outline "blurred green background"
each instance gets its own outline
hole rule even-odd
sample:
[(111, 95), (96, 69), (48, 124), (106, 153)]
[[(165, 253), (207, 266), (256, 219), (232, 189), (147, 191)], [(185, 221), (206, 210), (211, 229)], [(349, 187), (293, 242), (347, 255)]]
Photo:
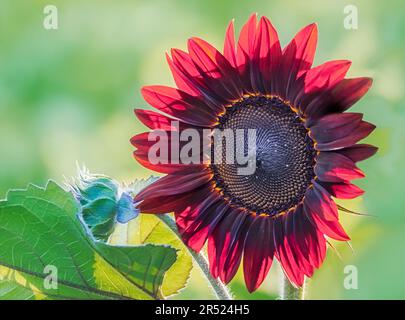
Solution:
[[(172, 47), (185, 48), (187, 37), (199, 36), (222, 48), (224, 32), (229, 21), (235, 17), (237, 31), (252, 12), (268, 16), (278, 30), (283, 46), (302, 27), (312, 22), (318, 22), (319, 34), (316, 64), (332, 59), (349, 59), (354, 62), (348, 76), (373, 76), (375, 83), (368, 95), (355, 106), (354, 110), (365, 113), (365, 119), (377, 125), (377, 129), (367, 141), (380, 147), (378, 155), (360, 164), (368, 177), (357, 183), (368, 192), (363, 198), (345, 203), (346, 207), (378, 216), (374, 218), (342, 214), (343, 223), (352, 238), (353, 253), (347, 244), (332, 242), (337, 252), (330, 250), (323, 266), (309, 282), (307, 297), (317, 299), (380, 299), (405, 298), (405, 198), (404, 194), (405, 122), (404, 89), (405, 65), (405, 13), (403, 1), (337, 1), (285, 1), (253, 0), (249, 1), (211, 0), (198, 1), (172, 0), (124, 1), (62, 0), (44, 1), (2, 0), (0, 6), (0, 197), (9, 189), (25, 187), (30, 181), (42, 186), (49, 177), (61, 182), (65, 178), (75, 175), (76, 161), (86, 164), (92, 172), (103, 173), (124, 181), (151, 174), (132, 159), (129, 138), (145, 129), (133, 117), (133, 107), (148, 107), (140, 95), (140, 87), (146, 84), (173, 84), (163, 53)], [(241, 273), (230, 285), (237, 298), (254, 299), (271, 299), (277, 296), (280, 268), (274, 266), (269, 277), (255, 294), (249, 295), (244, 287)], [(177, 298), (212, 298), (202, 277), (195, 268), (189, 284)], [(43, 29), (43, 7), (49, 3), (58, 7), (59, 30)], [(346, 30), (343, 26), (343, 9), (349, 3), (358, 7), (359, 30)], [(343, 285), (345, 265), (355, 265), (358, 269), (358, 290), (346, 290)]]

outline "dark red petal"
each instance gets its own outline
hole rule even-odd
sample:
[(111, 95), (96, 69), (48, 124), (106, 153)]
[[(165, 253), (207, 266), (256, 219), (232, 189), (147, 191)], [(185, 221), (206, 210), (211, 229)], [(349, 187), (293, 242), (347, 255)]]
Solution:
[(276, 71), (282, 56), (280, 44), (277, 33), (270, 20), (265, 17), (262, 17), (259, 22), (257, 34), (254, 44), (254, 48), (251, 77), (253, 87), (258, 91), (270, 94), (276, 91), (277, 73)]
[(198, 92), (198, 96), (217, 114), (223, 111), (223, 105), (228, 103), (226, 100), (219, 96), (213, 91), (209, 87), (205, 82), (203, 77), (197, 69), (194, 63), (189, 54), (181, 50), (177, 49), (173, 49), (171, 50), (173, 62), (171, 68), (176, 71), (181, 80), (194, 90)]
[(351, 146), (360, 140), (368, 136), (375, 128), (375, 126), (367, 122), (361, 120), (362, 118), (362, 114), (356, 113), (345, 113), (339, 114), (331, 114), (323, 117), (316, 121), (314, 125), (310, 126), (310, 134), (316, 143), (316, 149), (322, 151), (335, 150)]
[(327, 236), (336, 240), (345, 241), (349, 241), (350, 237), (346, 233), (343, 228), (340, 224), (338, 220), (332, 221), (327, 220), (323, 220), (318, 214), (312, 212), (310, 208), (305, 205), (305, 202), (303, 208), (306, 215), (310, 222), (321, 232)]
[[(135, 109), (134, 112), (138, 119), (146, 126), (151, 129), (158, 129), (168, 131), (175, 131), (181, 128), (191, 128), (192, 126), (183, 123), (178, 120), (174, 119), (153, 111), (149, 110)], [(174, 126), (176, 122), (180, 125), (178, 127)]]
[(193, 38), (188, 41), (188, 48), (192, 59), (200, 73), (209, 87), (213, 90), (220, 96), (227, 100), (234, 100), (241, 97), (241, 86), (239, 81), (238, 83), (238, 75), (236, 71), (222, 54), (207, 42), (198, 38)]
[(378, 148), (374, 146), (367, 144), (358, 144), (350, 147), (338, 150), (339, 153), (351, 159), (352, 161), (357, 162), (367, 159), (372, 156), (377, 152)]
[(295, 69), (290, 71), (300, 75), (300, 72), (308, 70), (311, 66), (313, 62), (315, 54), (317, 42), (318, 34), (317, 25), (313, 23), (301, 29), (283, 51), (283, 59), (287, 62), (293, 63), (293, 69)]
[(187, 230), (183, 235), (183, 240), (189, 247), (198, 252), (201, 250), (209, 236), (210, 236), (217, 225), (223, 217), (225, 213), (225, 208), (219, 209), (222, 207), (210, 207), (207, 212), (202, 219), (205, 219), (200, 222), (193, 232)]
[(187, 174), (200, 171), (206, 169), (207, 166), (203, 164), (180, 164), (170, 163), (169, 159), (164, 163), (150, 163), (150, 157), (147, 150), (136, 150), (134, 153), (134, 157), (140, 164), (146, 168), (160, 173), (184, 175)]
[(316, 268), (319, 268), (323, 261), (325, 257), (326, 253), (326, 241), (323, 235), (317, 228), (313, 226), (306, 216), (303, 209), (303, 205), (299, 205), (297, 209), (294, 214), (294, 232), (296, 239), (296, 244), (300, 249), (304, 257), (308, 257), (310, 264)]
[(253, 89), (251, 81), (251, 75), (250, 66), (253, 59), (254, 51), (254, 43), (256, 35), (257, 27), (257, 14), (252, 14), (246, 24), (242, 27), (239, 38), (237, 48), (237, 62), (238, 68), (245, 90), (246, 91), (252, 93)]
[(136, 197), (133, 201), (140, 202), (137, 206), (142, 213), (157, 214), (161, 214), (173, 212), (179, 212), (185, 210), (189, 206), (197, 202), (202, 198), (206, 198), (210, 194), (213, 192), (211, 187), (203, 186), (201, 188), (197, 189), (192, 192), (188, 192), (184, 194), (180, 195), (165, 196), (157, 197), (153, 197), (141, 200)]
[(142, 213), (153, 214), (165, 214), (171, 212), (175, 210), (183, 210), (187, 205), (187, 199), (191, 197), (188, 195), (184, 195), (180, 197), (176, 196), (177, 197), (161, 197), (150, 199), (148, 199), (137, 206), (137, 207)]
[(242, 253), (244, 243), (247, 229), (249, 225), (249, 215), (238, 210), (232, 210), (228, 212), (217, 226), (209, 238), (208, 243), (208, 252), (210, 263), (210, 268), (211, 274), (215, 277), (220, 277), (223, 282), (228, 283), (235, 275), (240, 264)]
[(345, 113), (341, 114), (340, 113), (334, 114), (327, 115), (316, 121), (314, 125), (310, 127), (311, 137), (318, 143), (326, 143), (333, 142), (346, 136), (353, 132), (358, 126), (361, 123), (363, 115), (360, 113)]
[(307, 238), (309, 250), (309, 255), (312, 262), (315, 268), (319, 268), (322, 264), (326, 256), (326, 240), (322, 232), (318, 230), (308, 221), (306, 224), (308, 229), (309, 229)]
[[(290, 249), (298, 266), (307, 277), (311, 277), (314, 271), (314, 267), (309, 260), (308, 251), (307, 247), (305, 245), (305, 236), (300, 239), (301, 243), (298, 243), (298, 236), (299, 231), (295, 228), (298, 226), (296, 220), (301, 219), (300, 212), (294, 211), (296, 212), (290, 212), (286, 215), (285, 220), (285, 236), (290, 247)], [(302, 212), (301, 205), (298, 210)]]
[[(203, 139), (204, 133), (200, 132), (199, 137), (203, 141), (195, 142), (185, 141), (181, 141), (174, 135), (178, 132), (171, 131), (156, 130), (139, 134), (131, 138), (131, 142), (137, 149), (133, 156), (142, 163), (146, 161), (153, 165), (163, 165), (167, 167), (171, 165), (181, 164), (182, 165), (205, 165), (209, 163), (210, 157), (210, 140), (206, 139)], [(188, 150), (193, 150), (192, 154), (186, 154)], [(178, 137), (182, 137), (180, 133)]]
[[(141, 133), (134, 136), (130, 140), (131, 144), (139, 150), (146, 153), (150, 150), (149, 149), (158, 143), (160, 143), (160, 146), (164, 146), (168, 151), (167, 157), (161, 154), (161, 158), (165, 160), (168, 159), (170, 163), (175, 163), (175, 161), (171, 161), (170, 152), (172, 145), (179, 149), (180, 149), (182, 145), (186, 144), (188, 142), (182, 141), (175, 142), (178, 141), (170, 135), (174, 132), (157, 129), (153, 131)], [(151, 153), (149, 160), (152, 162), (156, 159), (152, 158), (156, 155)]]
[(199, 252), (204, 245), (207, 239), (223, 216), (228, 209), (228, 205), (222, 200), (216, 192), (212, 192), (209, 196), (202, 201), (195, 204), (187, 208), (181, 212), (175, 212), (177, 226), (180, 233), (185, 244), (194, 250)]
[(256, 216), (254, 219), (252, 224), (249, 229), (245, 242), (243, 262), (244, 274), (245, 283), (249, 292), (255, 291), (261, 284), (267, 275), (272, 263), (275, 250), (273, 238), (273, 223), (271, 218), (264, 216)]
[(305, 93), (312, 93), (317, 91), (321, 89), (325, 89), (330, 88), (335, 85), (342, 80), (345, 76), (351, 65), (351, 61), (345, 60), (336, 60), (327, 62), (310, 70), (306, 73), (304, 78), (305, 90), (304, 88)]
[(185, 210), (180, 212), (175, 212), (177, 227), (181, 235), (188, 229), (192, 227), (195, 223), (200, 221), (199, 218), (206, 209), (213, 204), (216, 204), (220, 200), (218, 192), (213, 192), (210, 194), (208, 196), (200, 201), (193, 204)]
[[(225, 256), (222, 260), (221, 265), (221, 270), (219, 275), (221, 280), (226, 284), (230, 282), (233, 278), (237, 272), (242, 258), (242, 253), (248, 228), (252, 222), (252, 218), (249, 214), (244, 220), (239, 230), (238, 234), (232, 241), (228, 248), (225, 252)], [(242, 212), (238, 209), (238, 215), (246, 215), (246, 212)]]
[(345, 79), (338, 84), (332, 91), (332, 95), (334, 96), (336, 102), (333, 106), (333, 112), (342, 112), (348, 109), (365, 95), (371, 86), (373, 81), (371, 78), (361, 77), (362, 78)]
[(239, 38), (238, 43), (237, 54), (238, 66), (245, 66), (249, 60), (253, 59), (253, 52), (257, 26), (257, 14), (255, 13), (250, 16), (250, 17), (246, 24), (242, 27)]
[(362, 195), (364, 191), (355, 185), (350, 183), (337, 183), (325, 182), (319, 181), (319, 185), (320, 184), (334, 197), (340, 199), (352, 199)]
[(237, 66), (236, 55), (235, 37), (234, 34), (234, 21), (232, 20), (229, 24), (227, 28), (226, 33), (224, 45), (224, 55), (232, 66), (235, 67)]
[(302, 111), (305, 111), (305, 106), (316, 98), (316, 95), (331, 88), (341, 81), (342, 81), (348, 70), (350, 68), (351, 62), (347, 60), (337, 60), (335, 61), (330, 61), (309, 70), (298, 80), (294, 87), (295, 87), (290, 96), (291, 101), (293, 101), (293, 104), (301, 107)]
[(305, 110), (306, 115), (310, 118), (310, 122), (326, 114), (339, 113), (343, 112), (350, 108), (355, 103), (366, 93), (371, 86), (373, 80), (369, 78), (355, 78), (353, 79), (344, 79), (328, 90), (325, 90), (309, 97), (304, 101), (302, 101), (300, 106), (302, 110)]
[(358, 168), (356, 166), (354, 162), (348, 158), (336, 152), (321, 152), (316, 159), (316, 163), (314, 171), (319, 180), (327, 182), (346, 182), (355, 179), (362, 178), (366, 175)]
[(369, 135), (375, 130), (376, 126), (368, 122), (362, 121), (357, 128), (352, 131), (349, 135), (340, 139), (334, 141), (322, 143), (318, 143), (316, 147), (318, 150), (322, 151), (335, 150), (350, 146), (365, 138)]
[(290, 281), (297, 286), (302, 286), (304, 282), (304, 274), (299, 266), (296, 261), (287, 238), (285, 235), (285, 221), (286, 217), (283, 215), (274, 220), (273, 227), (274, 227), (273, 231), (275, 248), (275, 255), (278, 260), (279, 261), (286, 276)]
[(296, 80), (308, 70), (310, 69), (314, 59), (318, 35), (316, 23), (307, 26), (300, 31), (296, 35), (283, 51), (281, 73), (283, 76), (285, 88), (285, 96), (289, 97), (289, 92)]
[(194, 64), (189, 54), (186, 52), (182, 50), (178, 49), (171, 49), (171, 53), (173, 61), (173, 63), (184, 75), (188, 76), (193, 83), (198, 85), (197, 88), (201, 90), (201, 86), (204, 86), (202, 77), (201, 75)]
[(152, 106), (184, 122), (198, 126), (209, 127), (213, 125), (217, 120), (216, 114), (212, 113), (210, 110), (202, 101), (191, 96), (186, 93), (173, 88), (162, 86), (147, 86), (142, 88), (141, 92), (145, 100)]
[(166, 58), (173, 76), (173, 78), (177, 86), (180, 90), (189, 94), (195, 97), (199, 97), (202, 93), (198, 90), (198, 86), (197, 86), (180, 70), (178, 66), (176, 66), (171, 58), (167, 52), (166, 54)]
[(308, 230), (304, 229), (306, 217), (303, 212), (302, 205), (298, 205), (295, 212), (290, 212), (288, 217), (288, 221), (286, 224), (287, 230), (289, 230), (288, 235), (295, 238), (295, 244), (299, 249), (303, 256), (307, 258), (310, 263), (309, 249), (307, 242), (307, 236)]
[[(146, 151), (157, 141), (151, 141), (148, 137), (150, 136), (151, 132), (143, 132), (145, 133), (141, 133), (134, 136), (130, 139), (131, 144), (138, 149), (145, 151)], [(169, 140), (167, 136), (165, 138), (163, 134), (162, 135), (161, 139), (164, 139), (165, 143)]]
[(141, 201), (145, 199), (154, 197), (167, 196), (178, 195), (187, 192), (189, 192), (212, 180), (212, 173), (208, 170), (204, 170), (204, 171), (193, 173), (186, 175), (168, 175), (161, 178), (156, 181), (145, 188), (140, 192), (136, 196), (135, 201)]
[(338, 219), (338, 211), (337, 207), (335, 203), (331, 198), (329, 193), (321, 186), (315, 181), (313, 181), (313, 187), (308, 189), (305, 195), (305, 206), (310, 209), (310, 211), (316, 214), (325, 220), (329, 220), (333, 221)]
[[(248, 20), (242, 28), (239, 36), (238, 43), (238, 47), (245, 53), (249, 55), (249, 54), (253, 54), (254, 43), (256, 34), (257, 22), (257, 14), (253, 13), (249, 18)], [(243, 56), (245, 55), (241, 55), (238, 59), (245, 57)], [(243, 52), (237, 52), (237, 54), (238, 54)]]
[[(201, 127), (194, 127), (185, 125), (177, 121), (177, 125), (175, 122), (170, 123), (172, 130), (168, 131), (161, 129), (156, 129), (152, 131), (139, 134), (136, 135), (130, 139), (131, 144), (142, 151), (146, 151), (150, 148), (156, 145), (156, 150), (153, 151), (159, 154), (162, 150), (164, 148), (163, 152), (167, 152), (167, 159), (171, 160), (167, 162), (174, 163), (181, 161), (180, 155), (182, 150), (184, 152), (188, 150), (181, 149), (187, 145), (192, 146), (195, 153), (198, 151), (200, 155), (204, 153), (208, 156), (211, 143), (211, 131), (202, 129)], [(190, 140), (189, 134), (193, 132), (193, 140)], [(166, 159), (162, 153), (160, 157)], [(185, 131), (188, 129), (192, 129), (192, 131)], [(170, 156), (173, 152), (173, 157)], [(150, 160), (153, 161), (152, 157)]]

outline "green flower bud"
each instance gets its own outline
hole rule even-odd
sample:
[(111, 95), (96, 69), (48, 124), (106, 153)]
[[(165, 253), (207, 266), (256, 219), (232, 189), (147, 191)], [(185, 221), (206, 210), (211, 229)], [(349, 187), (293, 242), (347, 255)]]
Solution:
[(125, 223), (137, 217), (139, 213), (135, 203), (133, 203), (132, 190), (125, 190), (115, 181), (107, 176), (99, 175), (91, 175), (85, 171), (81, 171), (76, 185), (71, 187), (77, 199), (80, 203), (82, 207), (80, 217), (87, 226), (96, 240), (107, 241), (114, 230), (116, 223)]

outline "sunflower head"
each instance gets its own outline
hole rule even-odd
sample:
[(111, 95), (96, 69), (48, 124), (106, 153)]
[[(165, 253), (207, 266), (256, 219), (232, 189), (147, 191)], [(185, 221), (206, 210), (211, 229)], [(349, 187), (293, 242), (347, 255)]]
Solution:
[[(220, 119), (220, 124), (216, 127), (222, 130), (254, 130), (256, 138), (255, 149), (255, 172), (249, 175), (238, 174), (239, 163), (235, 158), (232, 164), (226, 163), (226, 156), (229, 152), (227, 146), (220, 150), (221, 164), (211, 164), (216, 185), (220, 190), (223, 196), (231, 202), (239, 205), (253, 212), (274, 216), (291, 209), (301, 201), (312, 180), (315, 176), (314, 170), (316, 151), (314, 147), (314, 142), (309, 136), (309, 132), (305, 127), (303, 120), (292, 107), (289, 103), (276, 96), (255, 95), (244, 98), (231, 106)], [(237, 145), (248, 145), (244, 136), (235, 141), (235, 150)]]
[[(222, 53), (200, 38), (190, 38), (187, 52), (173, 48), (167, 59), (177, 87), (147, 86), (142, 89), (143, 96), (149, 104), (163, 113), (145, 110), (135, 110), (138, 119), (153, 131), (134, 136), (131, 140), (136, 149), (134, 156), (145, 167), (166, 175), (139, 193), (135, 199), (143, 212), (156, 213), (174, 212), (178, 228), (186, 244), (198, 252), (207, 241), (211, 274), (228, 283), (235, 274), (243, 257), (244, 276), (248, 290), (253, 292), (262, 283), (275, 257), (279, 261), (288, 279), (297, 286), (302, 286), (305, 276), (311, 277), (315, 269), (320, 267), (325, 257), (327, 237), (343, 241), (350, 240), (339, 222), (338, 208), (333, 198), (351, 199), (364, 193), (350, 181), (365, 176), (355, 163), (373, 155), (377, 149), (370, 145), (357, 143), (372, 132), (375, 126), (363, 120), (362, 114), (345, 112), (368, 91), (373, 81), (369, 78), (345, 78), (351, 62), (344, 60), (330, 61), (312, 68), (317, 39), (317, 26), (312, 24), (302, 29), (286, 47), (282, 49), (275, 29), (267, 18), (263, 16), (259, 22), (253, 14), (241, 30), (239, 41), (235, 42), (233, 22), (228, 27)], [(185, 156), (194, 153), (193, 161)], [(247, 160), (241, 164), (240, 157)]]

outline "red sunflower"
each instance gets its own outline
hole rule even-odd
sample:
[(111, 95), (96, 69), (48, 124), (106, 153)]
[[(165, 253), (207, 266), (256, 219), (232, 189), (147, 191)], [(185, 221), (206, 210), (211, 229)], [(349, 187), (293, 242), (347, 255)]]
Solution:
[(330, 61), (312, 68), (317, 39), (317, 28), (314, 23), (302, 29), (285, 48), (281, 48), (277, 33), (269, 20), (263, 16), (258, 23), (256, 15), (252, 15), (242, 29), (237, 44), (234, 38), (234, 27), (232, 21), (227, 29), (223, 54), (199, 37), (188, 40), (188, 52), (173, 48), (167, 59), (177, 87), (147, 86), (142, 89), (143, 96), (150, 105), (167, 115), (145, 110), (134, 110), (140, 121), (154, 131), (168, 132), (167, 144), (174, 145), (170, 133), (178, 133), (191, 128), (200, 132), (204, 129), (255, 129), (257, 133), (256, 142), (256, 169), (254, 174), (244, 176), (237, 173), (237, 165), (229, 163), (187, 163), (179, 162), (157, 163), (151, 160), (149, 152), (153, 146), (148, 133), (137, 135), (131, 140), (136, 149), (134, 156), (145, 167), (167, 175), (140, 192), (135, 199), (142, 212), (160, 214), (174, 211), (179, 232), (185, 243), (195, 251), (200, 251), (208, 239), (208, 252), (211, 274), (227, 283), (233, 278), (243, 258), (244, 279), (250, 293), (258, 288), (266, 276), (275, 256), (289, 280), (297, 286), (302, 286), (305, 276), (311, 277), (315, 269), (320, 267), (325, 257), (327, 237), (346, 242), (350, 239), (339, 222), (338, 208), (332, 198), (349, 199), (361, 196), (364, 192), (350, 181), (365, 176), (355, 163), (373, 155), (378, 150), (374, 146), (357, 143), (372, 132), (376, 126), (362, 120), (362, 114), (345, 112), (367, 92), (373, 81), (369, 78), (344, 78), (351, 64), (348, 60)]

